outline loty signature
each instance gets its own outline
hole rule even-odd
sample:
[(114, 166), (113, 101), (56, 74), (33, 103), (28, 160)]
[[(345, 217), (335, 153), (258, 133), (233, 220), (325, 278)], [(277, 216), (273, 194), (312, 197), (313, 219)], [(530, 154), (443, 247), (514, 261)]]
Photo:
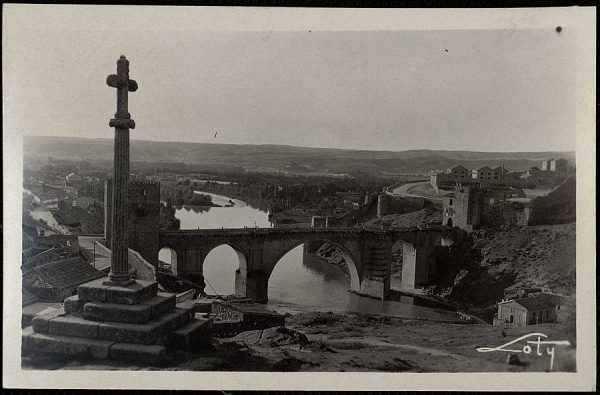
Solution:
[[(550, 355), (550, 370), (552, 370), (554, 361), (554, 354), (555, 346), (569, 346), (570, 342), (565, 340), (563, 341), (554, 341), (542, 340), (542, 338), (546, 339), (548, 336), (541, 333), (532, 333), (520, 337), (507, 343), (494, 348), (488, 347), (482, 347), (475, 349), (479, 352), (490, 352), (499, 351), (506, 352), (530, 354), (533, 352), (532, 345), (536, 347), (535, 353), (539, 356), (544, 355), (541, 351), (541, 346), (545, 346), (546, 355)], [(519, 342), (532, 337), (537, 337), (537, 340), (527, 340), (521, 349), (515, 348), (508, 348)]]

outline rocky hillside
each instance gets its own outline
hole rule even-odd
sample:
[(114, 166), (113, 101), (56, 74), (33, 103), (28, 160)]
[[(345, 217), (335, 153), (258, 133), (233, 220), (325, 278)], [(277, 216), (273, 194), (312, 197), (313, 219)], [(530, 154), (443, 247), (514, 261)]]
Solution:
[(532, 201), (532, 209), (531, 216), (529, 221), (530, 225), (539, 225), (562, 224), (576, 221), (576, 187), (575, 178), (571, 177), (556, 189), (546, 196), (537, 198)]
[[(452, 245), (447, 253), (438, 254), (438, 274), (433, 284), (425, 288), (425, 292), (432, 296), (445, 299), (476, 310), (487, 307), (504, 298), (520, 297), (527, 293), (542, 289), (566, 295), (575, 296), (576, 249), (576, 229), (575, 222), (563, 224), (522, 227), (503, 227), (479, 229), (471, 233), (469, 238)], [(390, 215), (366, 221), (364, 226), (390, 228), (422, 225), (441, 222), (441, 212), (433, 208), (429, 208), (402, 215)], [(393, 245), (392, 280), (392, 287), (398, 287), (401, 281), (402, 271), (402, 252), (403, 246), (400, 242)], [(326, 261), (345, 268), (343, 258), (333, 246), (326, 244), (317, 251), (317, 256)], [(554, 205), (553, 212), (559, 207), (559, 213), (565, 213), (566, 204)], [(552, 201), (559, 201), (554, 195)]]
[(575, 224), (535, 226), (521, 229), (506, 229), (480, 230), (473, 234), (475, 248), (481, 248), (482, 261), (479, 265), (491, 275), (498, 276), (509, 274), (515, 275), (513, 284), (505, 289), (504, 296), (509, 298), (519, 296), (528, 288), (548, 288), (554, 292), (569, 295), (575, 295), (576, 247), (576, 230)]
[(425, 289), (429, 294), (448, 299), (461, 304), (475, 308), (487, 307), (504, 298), (511, 298), (523, 296), (529, 292), (544, 289), (567, 295), (575, 295), (575, 274), (576, 268), (575, 241), (575, 223), (560, 225), (548, 225), (523, 228), (499, 228), (476, 230), (471, 235), (473, 239), (451, 246), (449, 256), (442, 264), (441, 272), (435, 284)]
[(336, 265), (342, 269), (345, 273), (349, 275), (347, 264), (343, 255), (338, 248), (331, 244), (324, 242), (320, 247), (315, 253), (316, 257), (330, 264)]
[(403, 227), (420, 226), (428, 224), (434, 224), (439, 225), (442, 221), (442, 217), (441, 212), (433, 207), (428, 207), (420, 210), (404, 214), (397, 214), (387, 215), (380, 218), (376, 218), (369, 220), (364, 223), (364, 227), (373, 227), (377, 228), (381, 227), (388, 228), (396, 228)]

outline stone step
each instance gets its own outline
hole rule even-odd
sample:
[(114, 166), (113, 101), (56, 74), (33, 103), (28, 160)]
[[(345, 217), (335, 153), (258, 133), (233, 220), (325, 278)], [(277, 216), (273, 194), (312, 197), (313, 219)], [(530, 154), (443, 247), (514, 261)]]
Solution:
[(50, 320), (48, 324), (48, 329), (47, 333), (55, 335), (80, 337), (89, 338), (97, 338), (98, 336), (100, 323), (95, 321), (89, 321), (77, 316), (71, 315), (62, 316), (56, 317)]
[(196, 313), (210, 313), (212, 309), (212, 300), (186, 300), (188, 301), (179, 302), (176, 306), (180, 308), (188, 308), (192, 309)]
[(106, 340), (111, 340), (120, 342), (142, 344), (152, 344), (168, 342), (168, 336), (177, 328), (185, 324), (193, 318), (193, 312), (189, 310), (175, 308), (174, 310), (158, 317), (158, 319), (144, 324), (138, 324), (114, 322), (104, 322), (99, 324), (98, 334), (98, 338)]
[(72, 358), (78, 357), (83, 358), (110, 359), (138, 363), (146, 365), (157, 365), (163, 362), (166, 358), (166, 350), (165, 346), (159, 345), (150, 345), (119, 343), (113, 341), (49, 334), (45, 334), (34, 332), (32, 327), (30, 326), (23, 329), (22, 340), (22, 350), (24, 354), (30, 352), (35, 355), (43, 353), (65, 356)]
[(33, 353), (42, 353), (59, 354), (65, 356), (73, 357), (77, 356), (82, 357), (90, 357), (103, 359), (108, 357), (110, 346), (115, 342), (105, 340), (66, 336), (34, 332), (33, 327), (28, 327), (23, 329), (22, 342), (22, 348), (23, 352), (29, 351)]
[(64, 316), (65, 312), (63, 308), (53, 310), (45, 313), (41, 313), (36, 315), (32, 320), (32, 328), (37, 332), (43, 333), (47, 333), (50, 320), (60, 316)]
[(105, 285), (106, 278), (101, 278), (87, 283), (83, 284), (78, 287), (78, 300), (85, 303), (89, 302), (102, 303), (106, 302), (111, 303), (133, 305), (138, 304), (144, 300), (149, 299), (157, 295), (158, 289), (158, 283), (140, 280), (136, 280), (134, 283), (127, 286)]
[(78, 295), (72, 295), (74, 296), (67, 297), (63, 302), (64, 309), (67, 314), (76, 314), (80, 315), (83, 307), (83, 302), (80, 300)]
[(173, 345), (180, 348), (185, 348), (205, 345), (210, 344), (212, 324), (212, 319), (199, 319), (197, 318), (190, 321), (173, 332)]
[(83, 309), (83, 317), (88, 320), (99, 321), (119, 322), (124, 323), (143, 324), (156, 319), (162, 314), (167, 312), (175, 307), (176, 301), (176, 294), (159, 293), (158, 295), (142, 301), (138, 304), (131, 305), (111, 303), (105, 303), (89, 302), (84, 304)]
[(116, 343), (109, 347), (109, 359), (114, 360), (119, 360), (129, 362), (139, 363), (145, 365), (158, 365), (165, 361), (167, 355), (165, 346), (159, 345), (149, 345), (122, 343)]

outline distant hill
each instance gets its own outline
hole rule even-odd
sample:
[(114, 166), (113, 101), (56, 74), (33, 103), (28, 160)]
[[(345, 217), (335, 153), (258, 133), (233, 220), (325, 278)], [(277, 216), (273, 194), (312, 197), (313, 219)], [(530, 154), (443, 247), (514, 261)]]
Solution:
[[(422, 150), (396, 151), (377, 151), (299, 147), (280, 145), (243, 145), (131, 140), (131, 161), (140, 161), (162, 163), (184, 163), (205, 165), (238, 166), (250, 171), (286, 171), (286, 165), (302, 166), (310, 172), (351, 173), (361, 172), (374, 173), (382, 172), (399, 173), (424, 172), (435, 169), (445, 169), (460, 163), (468, 168), (476, 168), (486, 165), (503, 165), (510, 170), (524, 170), (534, 166), (540, 166), (542, 160), (554, 157), (564, 157), (574, 164), (575, 152), (489, 152)], [(93, 139), (69, 137), (24, 136), (24, 160), (53, 158), (67, 158), (77, 160), (113, 160), (113, 139)]]

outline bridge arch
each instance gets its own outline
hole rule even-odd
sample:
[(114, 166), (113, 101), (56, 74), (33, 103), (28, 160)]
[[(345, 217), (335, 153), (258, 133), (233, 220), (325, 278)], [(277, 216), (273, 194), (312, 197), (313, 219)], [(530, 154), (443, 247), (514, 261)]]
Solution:
[[(205, 292), (209, 293), (213, 292), (220, 295), (232, 294), (233, 293), (238, 294), (239, 278), (242, 274), (245, 279), (248, 262), (248, 252), (243, 248), (234, 242), (224, 240), (223, 242), (219, 242), (213, 243), (207, 246), (201, 264), (203, 277), (206, 284)], [(235, 258), (230, 258), (232, 251), (237, 260), (232, 262)]]
[(240, 246), (233, 242), (229, 241), (224, 241), (209, 245), (206, 249), (206, 254), (202, 261), (203, 266), (207, 256), (217, 248), (223, 246), (227, 246), (231, 248), (237, 255), (240, 269), (247, 269), (247, 264), (248, 254), (246, 250)]
[(454, 238), (449, 235), (445, 234), (439, 234), (441, 235), (436, 235), (436, 236), (433, 241), (433, 246), (440, 246), (447, 247), (451, 246), (454, 242)]
[(178, 266), (181, 262), (181, 252), (179, 248), (175, 245), (169, 242), (163, 242), (159, 244), (158, 253), (159, 260), (161, 256), (161, 252), (166, 249), (170, 254), (168, 261), (161, 260), (171, 265), (171, 270), (174, 274), (178, 274)]
[(278, 251), (274, 258), (269, 266), (270, 270), (267, 277), (269, 278), (277, 265), (285, 255), (295, 248), (303, 244), (316, 241), (328, 243), (332, 245), (342, 253), (350, 276), (350, 290), (359, 293), (360, 291), (360, 280), (359, 269), (360, 261), (358, 261), (355, 255), (348, 248), (336, 241), (326, 237), (316, 236), (309, 237), (294, 241), (285, 246), (282, 250)]

